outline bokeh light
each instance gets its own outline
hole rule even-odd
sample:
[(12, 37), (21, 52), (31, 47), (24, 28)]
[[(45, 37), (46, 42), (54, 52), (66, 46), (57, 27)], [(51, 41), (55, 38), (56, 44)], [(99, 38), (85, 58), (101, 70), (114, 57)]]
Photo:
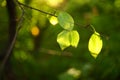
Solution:
[(81, 71), (74, 68), (70, 68), (67, 72), (70, 76), (71, 75), (76, 78), (80, 76), (81, 75)]
[(40, 32), (39, 28), (37, 26), (33, 26), (35, 27), (32, 27), (31, 32), (32, 35), (34, 36), (38, 36)]

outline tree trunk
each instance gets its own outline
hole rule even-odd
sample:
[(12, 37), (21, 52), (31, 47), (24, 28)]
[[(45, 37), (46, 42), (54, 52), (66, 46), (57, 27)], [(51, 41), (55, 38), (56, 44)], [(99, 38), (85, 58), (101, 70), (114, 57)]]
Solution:
[[(8, 45), (8, 50), (14, 38), (16, 31), (16, 24), (17, 26), (16, 17), (16, 8), (14, 0), (6, 0), (7, 4), (7, 7), (9, 19), (9, 30), (8, 28), (9, 34), (9, 38), (8, 42), (9, 40)], [(12, 51), (11, 52), (5, 64), (4, 69), (3, 68), (5, 80), (14, 80), (13, 77), (14, 77), (13, 74), (10, 62), (10, 58)], [(5, 57), (7, 54), (6, 52)]]

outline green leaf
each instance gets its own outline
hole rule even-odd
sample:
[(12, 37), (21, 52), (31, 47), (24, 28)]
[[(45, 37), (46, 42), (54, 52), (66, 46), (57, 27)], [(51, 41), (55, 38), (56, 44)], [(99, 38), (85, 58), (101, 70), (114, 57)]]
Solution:
[(66, 29), (67, 30), (72, 30), (74, 26), (74, 21), (71, 15), (70, 15), (66, 12), (60, 12), (58, 15), (58, 21), (62, 28)]
[(70, 46), (69, 33), (70, 35), (69, 31), (63, 30), (63, 31), (59, 33), (57, 37), (57, 41), (59, 44), (61, 49), (63, 50), (68, 47)]
[(95, 59), (97, 57), (101, 50), (103, 45), (102, 38), (101, 40), (100, 34), (95, 31), (92, 35), (89, 40), (88, 47), (88, 48), (91, 53), (91, 54)]
[(57, 41), (59, 44), (61, 49), (63, 50), (71, 45), (71, 46), (76, 47), (77, 47), (79, 40), (79, 35), (77, 31), (73, 30), (71, 31), (63, 30), (63, 31), (59, 33), (57, 37)]
[(79, 40), (79, 33), (78, 32), (74, 30), (75, 31), (71, 31), (70, 38), (71, 46), (76, 47), (77, 47)]

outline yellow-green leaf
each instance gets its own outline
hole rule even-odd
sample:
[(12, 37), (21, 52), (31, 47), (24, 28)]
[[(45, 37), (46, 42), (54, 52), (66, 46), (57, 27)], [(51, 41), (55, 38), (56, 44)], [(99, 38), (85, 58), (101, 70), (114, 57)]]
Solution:
[(70, 31), (70, 42), (71, 46), (76, 47), (77, 47), (79, 40), (79, 33), (77, 31), (73, 30), (74, 31)]
[(70, 46), (70, 42), (69, 37), (70, 32), (66, 30), (63, 30), (63, 31), (59, 33), (57, 37), (57, 41), (59, 44), (61, 49), (63, 50), (68, 47)]
[(89, 50), (91, 54), (94, 58), (96, 58), (100, 52), (102, 48), (103, 44), (102, 40), (99, 33), (95, 31), (92, 35), (89, 40), (88, 47)]
[(62, 28), (66, 29), (67, 30), (72, 30), (74, 26), (74, 21), (71, 15), (70, 15), (66, 12), (60, 12), (58, 15), (58, 21)]
[(57, 37), (57, 41), (60, 46), (61, 49), (63, 50), (71, 45), (71, 46), (76, 47), (77, 47), (79, 40), (79, 35), (77, 31), (73, 30), (70, 31), (64, 30), (63, 31), (59, 33)]
[(58, 21), (57, 17), (53, 16), (51, 16), (49, 20), (52, 25), (55, 25), (59, 22)]

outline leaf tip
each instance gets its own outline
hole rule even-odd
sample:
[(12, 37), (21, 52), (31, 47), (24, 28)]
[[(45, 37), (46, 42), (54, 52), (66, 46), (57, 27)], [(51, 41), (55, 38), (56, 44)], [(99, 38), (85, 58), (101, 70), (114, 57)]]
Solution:
[(91, 55), (96, 59), (98, 55), (99, 54), (93, 53), (91, 51)]

